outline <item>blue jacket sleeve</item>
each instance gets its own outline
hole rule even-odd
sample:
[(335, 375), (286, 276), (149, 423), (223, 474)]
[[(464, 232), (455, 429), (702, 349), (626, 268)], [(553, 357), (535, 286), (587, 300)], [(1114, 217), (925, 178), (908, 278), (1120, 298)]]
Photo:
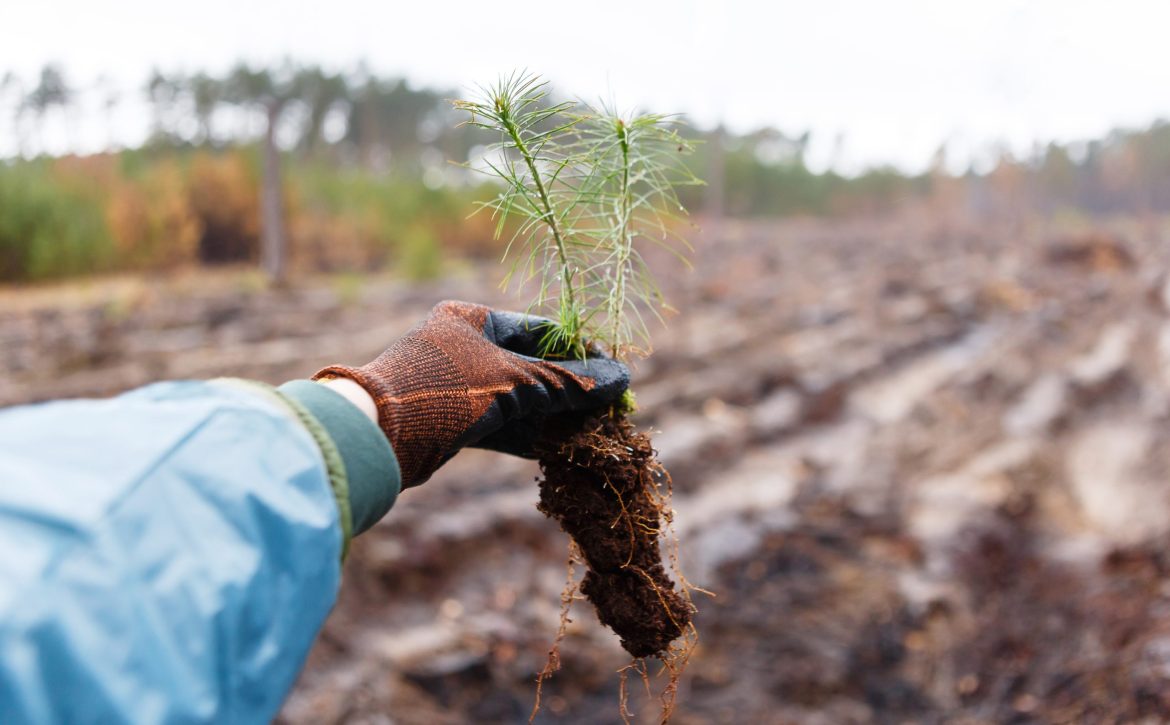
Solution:
[(278, 710), (337, 594), (343, 541), (339, 510), (321, 449), (308, 429), (275, 398), (220, 384), (188, 382), (154, 385), (111, 400), (61, 402), (0, 411), (0, 723), (210, 722), (267, 723)]

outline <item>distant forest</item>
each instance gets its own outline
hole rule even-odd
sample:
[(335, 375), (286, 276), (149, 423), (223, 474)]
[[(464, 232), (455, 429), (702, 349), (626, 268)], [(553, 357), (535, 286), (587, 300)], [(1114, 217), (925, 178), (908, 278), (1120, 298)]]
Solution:
[[(493, 193), (489, 183), (469, 169), (493, 139), (460, 124), (449, 103), (457, 91), (414, 87), (406, 79), (381, 77), (365, 68), (339, 74), (314, 66), (285, 64), (275, 68), (236, 67), (222, 75), (153, 72), (141, 91), (151, 113), (151, 136), (142, 147), (90, 155), (42, 155), (36, 138), (46, 119), (55, 114), (68, 126), (78, 123), (79, 94), (59, 68), (47, 65), (32, 83), (8, 74), (0, 80), (0, 107), (12, 110), (7, 122), (20, 153), (0, 162), (0, 281), (32, 280), (104, 271), (165, 268), (200, 263), (259, 261), (278, 282), (290, 269), (366, 271), (391, 266), (413, 276), (434, 276), (453, 258), (498, 253), (487, 220), (465, 217), (474, 199)], [(746, 217), (876, 215), (919, 201), (968, 215), (1085, 214), (1152, 214), (1170, 211), (1170, 124), (1158, 120), (1145, 129), (1116, 131), (1097, 141), (1040, 147), (1024, 159), (1004, 154), (988, 173), (946, 173), (944, 148), (930, 171), (914, 175), (883, 167), (852, 176), (810, 170), (806, 162), (808, 135), (792, 136), (768, 127), (745, 134), (691, 127), (687, 132), (701, 142), (690, 164), (709, 185), (686, 190), (683, 201), (693, 213)], [(118, 96), (98, 87), (83, 92), (103, 94), (101, 105), (109, 111)]]

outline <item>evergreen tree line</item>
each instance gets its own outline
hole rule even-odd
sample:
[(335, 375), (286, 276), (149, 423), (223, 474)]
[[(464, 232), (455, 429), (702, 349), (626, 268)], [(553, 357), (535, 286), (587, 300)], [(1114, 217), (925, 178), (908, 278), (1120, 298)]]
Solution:
[[(62, 68), (47, 65), (30, 83), (10, 73), (0, 77), (0, 108), (5, 109), (18, 154), (0, 162), (0, 279), (19, 280), (114, 269), (250, 259), (261, 262), (273, 281), (282, 281), (290, 264), (323, 269), (369, 269), (414, 254), (433, 273), (436, 259), (453, 252), (498, 251), (482, 222), (463, 218), (470, 200), (493, 192), (463, 166), (494, 140), (460, 124), (448, 101), (460, 95), (456, 90), (415, 87), (403, 78), (379, 76), (364, 66), (343, 73), (289, 62), (267, 69), (240, 64), (221, 74), (154, 71), (138, 91), (150, 114), (150, 136), (140, 148), (117, 150), (109, 129), (109, 153), (49, 157), (38, 134), (54, 114), (70, 132), (94, 120), (79, 112), (85, 98), (108, 119), (125, 98), (104, 79), (84, 88), (71, 83)], [(942, 148), (932, 169), (914, 175), (883, 167), (855, 175), (813, 171), (807, 161), (809, 137), (767, 128), (747, 133), (691, 128), (686, 132), (701, 141), (691, 167), (709, 186), (685, 190), (683, 201), (693, 212), (740, 217), (879, 214), (919, 201), (938, 202), (933, 208), (977, 214), (1056, 214), (1068, 209), (1087, 214), (1155, 214), (1170, 211), (1170, 123), (1160, 120), (1143, 129), (1118, 130), (1098, 140), (1038, 147), (1023, 159), (1003, 153), (989, 171), (949, 174)]]
[[(151, 150), (222, 149), (259, 142), (270, 136), (283, 154), (319, 162), (420, 178), (429, 171), (431, 185), (468, 179), (447, 161), (464, 162), (489, 139), (460, 124), (448, 101), (460, 95), (456, 90), (413, 87), (405, 78), (380, 76), (363, 66), (343, 73), (287, 62), (269, 69), (239, 64), (222, 74), (153, 71), (139, 91), (151, 111), (151, 134), (144, 147)], [(810, 134), (788, 135), (771, 127), (738, 135), (718, 129), (691, 129), (689, 133), (704, 142), (693, 163), (701, 176), (718, 163), (727, 213), (740, 216), (834, 213), (882, 208), (886, 203), (931, 192), (931, 179), (949, 175), (942, 167), (946, 148), (939, 150), (937, 165), (926, 173), (910, 174), (885, 166), (854, 175), (812, 171), (805, 162)], [(1001, 178), (1040, 211), (1069, 205), (1092, 213), (1170, 211), (1170, 123), (1160, 119), (1143, 129), (1117, 130), (1100, 139), (1038, 147), (1022, 159), (1003, 153), (992, 170), (982, 173), (971, 170), (958, 177), (979, 182), (981, 189)], [(23, 156), (35, 156), (30, 138), (51, 114), (60, 114), (67, 126), (80, 124), (76, 111), (82, 93), (96, 93), (104, 110), (124, 100), (103, 78), (86, 88), (71, 85), (61, 67), (47, 64), (33, 82), (25, 83), (12, 72), (0, 77), (0, 107), (8, 108), (13, 138), (23, 139)]]

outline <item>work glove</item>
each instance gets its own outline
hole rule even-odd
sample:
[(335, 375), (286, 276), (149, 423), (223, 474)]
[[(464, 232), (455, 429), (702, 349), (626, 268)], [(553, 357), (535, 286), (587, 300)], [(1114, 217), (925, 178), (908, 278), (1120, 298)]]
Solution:
[(463, 447), (475, 446), (526, 457), (534, 457), (532, 446), (548, 414), (596, 409), (615, 402), (628, 386), (629, 372), (624, 364), (593, 351), (584, 360), (546, 361), (536, 357), (546, 319), (512, 312), (494, 311), (483, 305), (448, 300), (434, 307), (428, 317), (369, 364), (356, 368), (333, 364), (314, 375), (315, 380), (343, 377), (353, 379), (374, 397), (380, 425), (398, 458), (404, 488), (424, 483), (441, 465)]

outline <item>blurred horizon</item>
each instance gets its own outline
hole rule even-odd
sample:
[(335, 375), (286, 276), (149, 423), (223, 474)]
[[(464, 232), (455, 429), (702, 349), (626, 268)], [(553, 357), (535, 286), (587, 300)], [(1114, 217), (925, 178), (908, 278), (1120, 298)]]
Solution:
[[(44, 65), (30, 83), (9, 72), (0, 76), (0, 98), (11, 109), (7, 123), (16, 154), (0, 162), (0, 282), (25, 282), (109, 272), (140, 272), (261, 261), (270, 280), (282, 284), (289, 272), (365, 273), (393, 269), (412, 279), (439, 279), (461, 263), (497, 259), (507, 242), (487, 214), (467, 215), (499, 188), (476, 172), (494, 152), (491, 134), (460, 124), (466, 118), (449, 103), (459, 91), (414, 85), (400, 76), (379, 74), (366, 67), (338, 73), (322, 66), (285, 61), (271, 67), (238, 62), (221, 73), (152, 71), (144, 85), (125, 99), (108, 85), (80, 86), (60, 66)], [(1170, 122), (1156, 121), (1134, 131), (1116, 130), (1090, 141), (1037, 145), (1022, 155), (1000, 146), (989, 168), (953, 172), (956, 161), (949, 146), (937, 147), (926, 170), (910, 174), (885, 165), (850, 174), (816, 168), (814, 136), (765, 127), (748, 132), (685, 126), (683, 133), (699, 143), (688, 165), (708, 186), (681, 189), (682, 205), (703, 218), (773, 219), (798, 216), (837, 219), (917, 216), (949, 230), (993, 217), (1016, 224), (1126, 216), (1147, 221), (1170, 210)], [(137, 145), (120, 144), (114, 110), (133, 101), (148, 132)], [(101, 136), (112, 153), (84, 154), (83, 136)], [(66, 135), (66, 153), (53, 155), (53, 129)], [(489, 85), (499, 76), (489, 75), (475, 80)]]
[[(792, 137), (808, 136), (806, 163), (812, 171), (852, 175), (883, 166), (913, 175), (929, 169), (943, 147), (949, 172), (989, 171), (1006, 152), (1019, 159), (1050, 143), (1089, 142), (1115, 130), (1141, 128), (1170, 115), (1170, 99), (1157, 90), (1170, 84), (1170, 51), (1160, 39), (1170, 8), (1129, 0), (1103, 13), (1090, 2), (994, 2), (967, 7), (903, 1), (878, 6), (841, 0), (806, 7), (784, 2), (765, 7), (694, 0), (680, 5), (599, 3), (587, 12), (522, 2), (505, 12), (475, 4), (399, 7), (357, 2), (341, 13), (318, 14), (307, 4), (230, 4), (216, 0), (195, 11), (134, 1), (114, 11), (68, 0), (50, 5), (29, 4), (9, 9), (0, 36), (0, 73), (9, 72), (24, 86), (33, 85), (43, 65), (57, 64), (80, 94), (74, 131), (64, 119), (48, 118), (41, 134), (48, 153), (94, 152), (108, 145), (139, 146), (151, 133), (143, 89), (151, 72), (224, 74), (237, 62), (272, 68), (287, 60), (350, 74), (364, 66), (379, 76), (404, 78), (416, 88), (462, 90), (520, 67), (543, 74), (562, 92), (588, 99), (611, 97), (624, 106), (684, 114), (698, 128), (709, 129), (721, 123), (738, 135), (769, 127)], [(15, 139), (0, 133), (0, 158), (16, 154)], [(0, 100), (0, 114), (12, 115), (12, 101)]]

